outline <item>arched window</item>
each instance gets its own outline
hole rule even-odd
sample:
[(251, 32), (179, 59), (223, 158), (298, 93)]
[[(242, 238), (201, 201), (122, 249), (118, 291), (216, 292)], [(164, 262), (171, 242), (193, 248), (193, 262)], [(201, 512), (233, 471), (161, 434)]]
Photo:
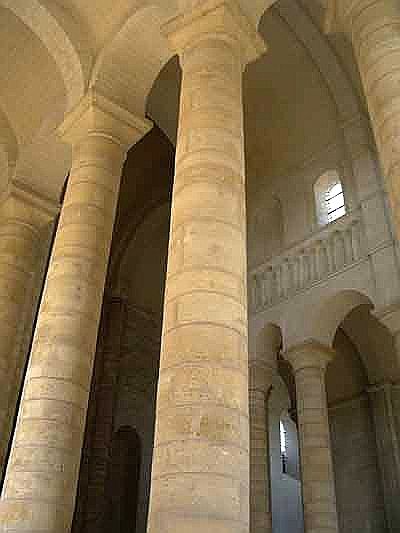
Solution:
[(321, 176), (314, 184), (314, 193), (315, 197), (317, 218), (320, 225), (325, 225), (330, 223), (345, 215), (346, 211), (345, 199), (342, 184), (339, 175), (337, 171), (328, 171)]

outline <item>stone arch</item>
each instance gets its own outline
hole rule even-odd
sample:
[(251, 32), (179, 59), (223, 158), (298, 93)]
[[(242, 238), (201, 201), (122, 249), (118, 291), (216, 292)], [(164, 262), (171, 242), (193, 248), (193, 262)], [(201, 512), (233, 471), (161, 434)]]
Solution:
[(264, 326), (257, 334), (256, 349), (257, 355), (261, 355), (267, 351), (270, 352), (275, 352), (277, 356), (282, 346), (282, 335), (280, 327), (274, 323), (268, 321)]
[(338, 327), (347, 315), (354, 309), (361, 305), (365, 305), (372, 309), (373, 304), (370, 298), (364, 294), (355, 290), (343, 290), (323, 300), (319, 306), (316, 306), (317, 310), (312, 321), (312, 328), (315, 329), (315, 338), (321, 342), (331, 346)]
[(65, 85), (67, 94), (68, 108), (73, 107), (81, 98), (85, 91), (92, 61), (89, 47), (82, 42), (82, 33), (67, 16), (65, 10), (61, 10), (55, 3), (47, 0), (33, 0), (29, 2), (22, 0), (0, 0), (0, 6), (8, 9), (24, 23), (41, 41), (45, 46), (55, 62), (60, 72)]
[(373, 301), (371, 297), (367, 292), (363, 292), (353, 289), (344, 289), (344, 290), (332, 292), (325, 297), (319, 299), (308, 306), (307, 313), (299, 313), (299, 309), (294, 307), (285, 318), (283, 327), (285, 342), (285, 351), (295, 346), (311, 339), (315, 341), (331, 347), (338, 327), (347, 315), (354, 309), (361, 305), (363, 305), (373, 308)]
[[(167, 7), (160, 2), (145, 2), (140, 8), (136, 8), (120, 29), (104, 47), (97, 58), (91, 77), (90, 86), (95, 88), (101, 93), (112, 96), (113, 100), (120, 105), (133, 113), (144, 115), (146, 108), (146, 101), (154, 81), (163, 67), (173, 55), (166, 38), (162, 34), (160, 27), (174, 12), (172, 5)], [(136, 39), (131, 39), (134, 34)]]
[(391, 333), (387, 328), (374, 314), (370, 305), (359, 305), (351, 310), (344, 318), (338, 327), (334, 341), (334, 344), (337, 339), (337, 335), (341, 331), (350, 339), (358, 352), (369, 384), (374, 385), (384, 383), (392, 383), (400, 381), (400, 368), (394, 339)]

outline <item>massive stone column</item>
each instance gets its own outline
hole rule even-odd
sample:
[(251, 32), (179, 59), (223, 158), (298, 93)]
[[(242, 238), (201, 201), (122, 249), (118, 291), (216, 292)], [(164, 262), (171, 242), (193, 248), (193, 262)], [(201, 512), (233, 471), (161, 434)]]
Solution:
[(388, 190), (397, 237), (400, 238), (400, 48), (400, 4), (398, 0), (328, 0), (328, 14), (327, 27), (328, 31), (345, 31), (351, 40), (361, 77)]
[(147, 121), (136, 118), (105, 98), (90, 92), (66, 119), (61, 130), (65, 140), (72, 144), (72, 167), (47, 276), (26, 377), (23, 396), (0, 505), (0, 531), (56, 533), (68, 532), (71, 526), (97, 334), (122, 168), (129, 146), (136, 142), (149, 128)]
[(40, 259), (45, 232), (45, 228), (57, 214), (52, 205), (39, 197), (20, 188), (12, 185), (0, 201), (0, 364), (0, 476), (4, 466), (5, 456), (9, 441), (16, 400), (18, 393), (14, 388), (21, 386), (19, 372), (25, 362), (18, 359), (22, 357), (18, 341), (25, 328), (29, 313), (29, 299), (33, 293), (33, 284), (36, 280), (35, 275), (38, 274)]
[(269, 432), (268, 421), (268, 400), (274, 376), (277, 372), (277, 354), (281, 343), (280, 332), (276, 329), (266, 327), (261, 333), (258, 339), (256, 353), (250, 353), (249, 360), (249, 401), (250, 423), (250, 533), (272, 533), (271, 491), (270, 476)]
[(325, 380), (325, 374), (327, 366), (334, 356), (333, 350), (318, 343), (310, 341), (290, 349), (285, 356), (291, 364), (295, 374), (298, 420), (299, 426), (303, 503), (304, 511), (305, 533), (338, 533), (338, 526), (336, 506), (333, 468), (331, 452)]
[(249, 527), (249, 448), (245, 195), (242, 93), (242, 74), (245, 64), (265, 49), (258, 35), (233, 1), (214, 0), (198, 3), (193, 11), (170, 22), (166, 29), (168, 37), (180, 56), (183, 74), (174, 186), (160, 366), (148, 532), (153, 533), (245, 533)]

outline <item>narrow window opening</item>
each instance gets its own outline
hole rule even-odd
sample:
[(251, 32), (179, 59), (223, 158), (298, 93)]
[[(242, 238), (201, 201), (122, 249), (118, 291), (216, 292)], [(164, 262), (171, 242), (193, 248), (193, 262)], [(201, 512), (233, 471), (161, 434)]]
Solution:
[(283, 474), (287, 474), (288, 461), (287, 452), (287, 437), (286, 430), (282, 421), (280, 421), (280, 446), (281, 456), (282, 472)]
[(345, 205), (344, 195), (341, 183), (339, 182), (330, 187), (330, 189), (326, 192), (326, 196), (325, 200), (327, 205), (327, 209), (328, 223), (330, 223), (345, 215), (346, 212)]
[(346, 208), (343, 188), (337, 171), (328, 171), (321, 176), (314, 184), (314, 191), (316, 210), (317, 219), (320, 226), (323, 226), (333, 222), (346, 214)]

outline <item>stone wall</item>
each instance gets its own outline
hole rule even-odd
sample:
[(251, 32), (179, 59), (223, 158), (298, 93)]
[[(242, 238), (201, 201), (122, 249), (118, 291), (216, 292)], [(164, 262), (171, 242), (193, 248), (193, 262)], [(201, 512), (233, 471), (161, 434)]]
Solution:
[(357, 399), (340, 403), (329, 408), (329, 416), (333, 457), (339, 525), (341, 533), (386, 533), (387, 531), (382, 487), (378, 467), (376, 445), (373, 423), (367, 395)]

